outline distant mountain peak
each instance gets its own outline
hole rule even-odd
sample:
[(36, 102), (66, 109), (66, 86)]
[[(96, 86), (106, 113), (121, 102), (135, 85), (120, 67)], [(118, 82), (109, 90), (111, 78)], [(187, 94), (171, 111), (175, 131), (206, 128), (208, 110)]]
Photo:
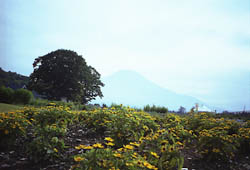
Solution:
[(103, 103), (108, 104), (114, 103), (127, 105), (141, 108), (148, 104), (150, 105), (154, 104), (155, 105), (168, 107), (171, 110), (178, 110), (181, 105), (187, 109), (192, 108), (196, 103), (200, 103), (205, 104), (197, 99), (193, 97), (185, 95), (181, 95), (174, 92), (168, 89), (160, 87), (160, 86), (145, 78), (142, 75), (135, 71), (127, 70), (122, 70), (115, 73), (110, 76), (103, 78), (103, 81), (105, 85), (102, 90), (104, 96), (101, 100), (100, 98), (92, 102), (96, 103), (103, 104)]
[(145, 79), (142, 75), (135, 71), (129, 70), (121, 70), (119, 71), (118, 71), (109, 76), (110, 77), (117, 77), (132, 78), (140, 78), (141, 80), (141, 78)]
[(115, 74), (126, 74), (124, 75), (133, 74), (138, 74), (139, 76), (139, 73), (133, 70), (129, 70), (123, 69), (125, 70), (120, 70), (114, 73)]

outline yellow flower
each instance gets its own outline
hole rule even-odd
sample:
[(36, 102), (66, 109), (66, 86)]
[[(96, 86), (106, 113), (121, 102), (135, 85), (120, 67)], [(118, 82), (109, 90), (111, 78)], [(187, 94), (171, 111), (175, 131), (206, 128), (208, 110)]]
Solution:
[(162, 146), (161, 148), (161, 152), (165, 152), (166, 150), (166, 146)]
[(137, 153), (136, 152), (132, 154), (133, 159), (134, 158), (137, 158)]
[(91, 146), (84, 146), (81, 148), (86, 149), (93, 149), (93, 147)]
[(74, 157), (74, 159), (76, 162), (80, 162), (80, 161), (84, 160), (84, 158), (79, 156), (75, 156), (77, 157)]
[(79, 150), (82, 149), (83, 149), (87, 146), (83, 145), (79, 144), (81, 145), (75, 147), (75, 149)]
[(147, 167), (150, 165), (147, 161), (144, 161), (143, 164), (146, 168)]
[(111, 142), (115, 141), (111, 138), (109, 137), (108, 137), (106, 137), (105, 140)]
[(82, 148), (80, 146), (76, 146), (76, 147), (74, 148), (78, 150)]
[(134, 142), (130, 142), (130, 145), (133, 145), (139, 147), (141, 145), (138, 143)]
[(150, 152), (151, 155), (157, 158), (159, 158), (159, 155), (158, 157), (157, 153), (153, 152)]
[(173, 152), (174, 151), (174, 147), (172, 146), (171, 145), (168, 149), (169, 152)]
[(134, 166), (134, 164), (132, 163), (127, 163), (126, 161), (126, 166)]
[(140, 160), (139, 159), (136, 163), (137, 165), (141, 167), (143, 164), (144, 163)]
[(220, 152), (220, 150), (215, 148), (211, 151), (216, 153)]
[(135, 148), (131, 145), (127, 145), (123, 146), (125, 149), (133, 150)]
[(58, 152), (59, 151), (55, 148), (54, 147), (54, 152)]
[(122, 152), (124, 151), (124, 148), (121, 148), (117, 149), (117, 151)]
[(170, 143), (166, 140), (162, 140), (161, 143), (161, 145), (164, 145)]
[(144, 125), (143, 128), (145, 131), (148, 131), (149, 127), (148, 129), (148, 126)]
[(159, 134), (157, 133), (152, 137), (154, 141), (156, 139), (159, 137)]
[(107, 146), (114, 146), (114, 143), (110, 142), (106, 143)]
[(115, 169), (117, 168), (113, 167), (108, 170), (121, 170), (119, 168)]
[(143, 162), (143, 163), (145, 167), (147, 167), (149, 169), (158, 170), (158, 168), (157, 168), (146, 161)]
[(95, 148), (103, 148), (105, 147), (101, 144), (99, 143), (97, 143), (92, 146)]
[(113, 154), (115, 157), (122, 158), (122, 155), (119, 153), (115, 153)]
[(175, 143), (178, 145), (184, 145), (182, 143), (178, 141), (178, 142)]

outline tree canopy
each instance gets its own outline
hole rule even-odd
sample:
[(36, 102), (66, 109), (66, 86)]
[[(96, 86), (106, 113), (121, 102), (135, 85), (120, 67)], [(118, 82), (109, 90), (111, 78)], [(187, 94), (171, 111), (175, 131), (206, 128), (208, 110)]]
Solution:
[(60, 100), (65, 97), (68, 100), (86, 103), (98, 96), (103, 98), (103, 95), (101, 91), (101, 87), (105, 85), (100, 81), (100, 74), (92, 66), (88, 66), (84, 58), (73, 51), (64, 49), (60, 49), (49, 53), (43, 56), (36, 58), (33, 64), (34, 71), (30, 76), (30, 80), (28, 86), (29, 89), (34, 90), (46, 98), (50, 100)]

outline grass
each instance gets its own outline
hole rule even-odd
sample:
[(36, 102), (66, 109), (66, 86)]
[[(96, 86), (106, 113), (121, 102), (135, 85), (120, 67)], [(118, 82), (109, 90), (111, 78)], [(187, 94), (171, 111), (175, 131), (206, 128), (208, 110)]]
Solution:
[(0, 103), (0, 112), (5, 112), (17, 110), (23, 108), (20, 106), (10, 104)]

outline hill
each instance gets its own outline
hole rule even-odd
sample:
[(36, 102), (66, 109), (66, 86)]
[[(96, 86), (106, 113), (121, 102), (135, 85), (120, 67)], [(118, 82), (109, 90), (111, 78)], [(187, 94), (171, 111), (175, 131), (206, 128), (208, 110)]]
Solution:
[(15, 89), (22, 88), (23, 86), (28, 84), (29, 78), (29, 77), (18, 74), (14, 72), (10, 72), (10, 71), (8, 72), (4, 71), (1, 67), (0, 70), (0, 86), (3, 86), (1, 85)]
[(152, 82), (148, 80), (138, 73), (137, 72), (129, 71), (123, 70), (125, 71), (120, 71), (110, 76), (102, 79), (105, 85), (102, 89), (104, 96), (101, 100), (100, 97), (93, 102), (101, 104), (104, 103), (109, 105), (112, 103), (121, 104), (137, 107), (142, 107), (148, 104), (152, 105), (163, 106), (167, 107), (171, 110), (178, 110), (180, 106), (182, 106), (189, 110), (197, 103), (205, 105), (205, 103), (191, 96), (184, 95), (176, 93), (168, 89), (163, 88)]

